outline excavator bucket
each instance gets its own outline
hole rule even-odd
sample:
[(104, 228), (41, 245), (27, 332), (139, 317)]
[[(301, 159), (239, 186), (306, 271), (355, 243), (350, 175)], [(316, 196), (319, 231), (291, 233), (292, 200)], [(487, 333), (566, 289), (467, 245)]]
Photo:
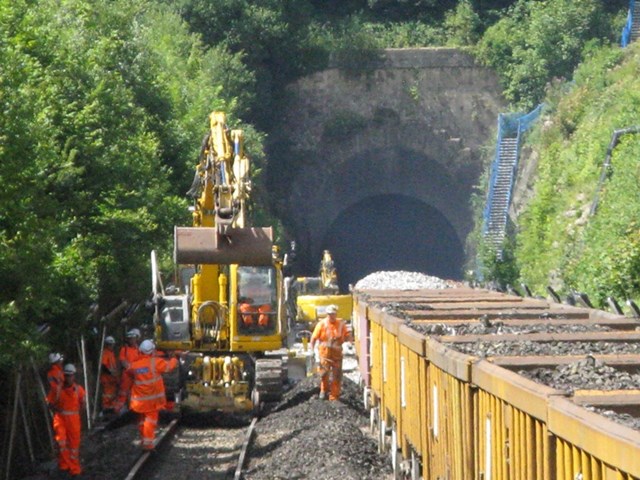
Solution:
[(178, 264), (234, 264), (252, 266), (264, 266), (271, 265), (273, 261), (272, 254), (273, 232), (271, 227), (257, 228), (228, 228), (224, 234), (219, 233), (216, 228), (190, 227), (175, 227), (174, 236), (174, 261)]

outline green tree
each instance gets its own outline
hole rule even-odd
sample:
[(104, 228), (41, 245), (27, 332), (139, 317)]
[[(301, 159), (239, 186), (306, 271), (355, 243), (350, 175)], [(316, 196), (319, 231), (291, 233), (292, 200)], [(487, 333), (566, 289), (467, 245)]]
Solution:
[(518, 0), (503, 18), (494, 25), (488, 28), (478, 46), (477, 52), (480, 59), (493, 68), (502, 76), (506, 98), (521, 106), (531, 107), (540, 102), (544, 96), (546, 85), (554, 77), (571, 79), (575, 67), (581, 62), (585, 45), (595, 38), (614, 40), (618, 34), (618, 26), (604, 10), (603, 5), (598, 0), (549, 0), (542, 2), (531, 2), (524, 0)]

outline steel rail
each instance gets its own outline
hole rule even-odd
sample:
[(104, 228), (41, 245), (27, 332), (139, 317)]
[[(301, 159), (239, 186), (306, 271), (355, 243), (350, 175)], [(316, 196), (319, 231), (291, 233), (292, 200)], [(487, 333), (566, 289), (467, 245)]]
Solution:
[(242, 472), (246, 458), (247, 452), (252, 440), (256, 423), (257, 425), (258, 417), (254, 417), (251, 422), (246, 434), (239, 457), (236, 469), (235, 471), (234, 480), (241, 480), (242, 476)]
[[(133, 464), (133, 465), (126, 477), (125, 480), (132, 480), (136, 479), (151, 458), (153, 458), (152, 451), (143, 451), (139, 456)], [(154, 447), (157, 448), (165, 443), (175, 432), (179, 423), (179, 419), (173, 419), (168, 425), (168, 426), (158, 437), (155, 443)]]

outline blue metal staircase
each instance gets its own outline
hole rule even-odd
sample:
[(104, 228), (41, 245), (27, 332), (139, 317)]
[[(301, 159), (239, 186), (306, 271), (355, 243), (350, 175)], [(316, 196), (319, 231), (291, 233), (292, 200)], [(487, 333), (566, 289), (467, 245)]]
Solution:
[(500, 114), (498, 120), (498, 134), (496, 154), (492, 163), (488, 196), (484, 211), (482, 232), (486, 244), (494, 248), (500, 259), (502, 252), (502, 247), (507, 231), (508, 213), (517, 172), (521, 134), (525, 132), (538, 117), (543, 105), (539, 106), (528, 114)]
[(640, 2), (636, 2), (635, 0), (630, 0), (627, 21), (623, 29), (622, 34), (621, 43), (622, 47), (626, 47), (630, 43), (636, 41), (640, 36)]

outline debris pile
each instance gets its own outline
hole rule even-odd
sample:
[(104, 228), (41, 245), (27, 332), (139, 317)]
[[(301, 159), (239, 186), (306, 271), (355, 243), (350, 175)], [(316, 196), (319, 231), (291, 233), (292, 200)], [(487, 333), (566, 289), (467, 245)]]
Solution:
[(517, 373), (537, 382), (559, 390), (563, 390), (572, 393), (576, 389), (611, 390), (627, 390), (640, 388), (640, 375), (627, 372), (610, 367), (600, 360), (588, 355), (587, 357), (567, 365), (560, 365), (554, 368), (539, 368), (529, 371), (524, 370)]
[(503, 356), (553, 356), (599, 354), (640, 354), (640, 343), (634, 342), (609, 342), (603, 341), (589, 342), (585, 341), (569, 342), (536, 342), (525, 340), (523, 341), (495, 341), (489, 342), (483, 341), (452, 344), (447, 344), (452, 348), (461, 352), (480, 357)]
[(397, 271), (378, 271), (370, 274), (357, 282), (354, 287), (355, 291), (364, 290), (410, 290), (433, 289), (441, 289), (450, 288), (458, 284), (457, 283), (417, 272)]
[(342, 395), (339, 401), (319, 400), (318, 395), (319, 391), (317, 378), (309, 378), (300, 382), (277, 404), (265, 412), (265, 416), (256, 426), (256, 437), (250, 453), (251, 460), (244, 477), (248, 480), (310, 478), (321, 480), (337, 479), (348, 480), (394, 478), (387, 457), (378, 454), (375, 441), (366, 433), (368, 428), (368, 416), (362, 405), (361, 391), (357, 385), (348, 379), (344, 379)]

